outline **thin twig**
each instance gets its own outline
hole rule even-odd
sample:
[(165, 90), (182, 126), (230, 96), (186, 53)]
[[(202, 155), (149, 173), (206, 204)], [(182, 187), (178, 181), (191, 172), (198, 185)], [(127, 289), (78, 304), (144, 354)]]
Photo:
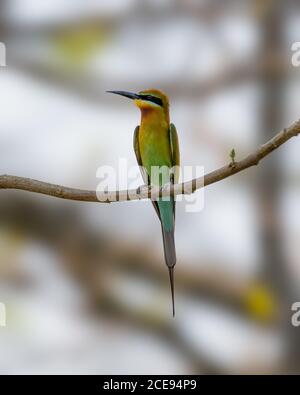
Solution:
[(108, 203), (120, 201), (150, 199), (154, 200), (161, 196), (190, 194), (201, 188), (220, 181), (253, 166), (258, 164), (261, 160), (292, 138), (300, 133), (300, 119), (289, 127), (281, 131), (271, 139), (241, 161), (236, 161), (235, 166), (231, 166), (230, 163), (202, 177), (196, 178), (190, 181), (160, 189), (155, 187), (151, 189), (144, 188), (139, 191), (135, 189), (115, 191), (93, 191), (76, 189), (21, 177), (9, 175), (0, 175), (0, 189), (15, 189), (42, 194), (64, 199), (80, 201), (93, 202)]

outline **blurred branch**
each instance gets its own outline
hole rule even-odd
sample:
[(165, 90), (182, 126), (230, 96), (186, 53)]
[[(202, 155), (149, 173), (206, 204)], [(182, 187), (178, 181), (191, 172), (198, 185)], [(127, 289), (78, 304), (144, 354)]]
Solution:
[[(62, 200), (32, 199), (32, 195), (26, 194), (22, 196), (8, 193), (0, 195), (0, 227), (12, 230), (20, 240), (33, 240), (54, 250), (58, 258), (57, 263), (61, 269), (79, 284), (85, 295), (92, 310), (117, 322), (145, 330), (149, 333), (162, 339), (191, 363), (195, 373), (228, 373), (222, 365), (209, 358), (203, 347), (193, 347), (193, 342), (188, 342), (179, 321), (174, 322), (161, 306), (164, 300), (164, 288), (169, 285), (166, 277), (165, 266), (161, 264), (161, 259), (153, 254), (153, 248), (116, 240), (116, 234), (108, 235), (107, 229), (88, 227), (86, 221), (86, 217), (82, 215), (77, 205), (70, 204)], [(191, 297), (220, 306), (251, 325), (259, 326), (264, 330), (273, 330), (276, 321), (260, 322), (253, 317), (245, 307), (243, 301), (252, 281), (232, 271), (224, 271), (213, 262), (207, 262), (199, 267), (193, 261), (190, 269), (183, 260), (177, 269), (176, 289), (183, 301)], [(153, 294), (158, 293), (152, 299), (146, 300), (138, 308), (131, 300), (124, 297), (127, 279), (134, 277), (138, 282), (145, 281), (154, 286)], [(31, 288), (30, 278), (22, 277), (22, 260), (20, 268), (16, 267), (13, 273), (8, 273), (11, 282), (15, 281)], [(249, 373), (251, 360), (245, 358), (239, 365), (238, 373)], [(274, 371), (272, 367), (255, 364), (251, 367), (257, 373)], [(165, 289), (165, 303), (169, 306), (169, 288)], [(6, 261), (6, 267), (13, 268), (12, 262)], [(118, 288), (123, 283), (125, 288)]]
[[(176, 2), (171, 2), (165, 6), (161, 7), (153, 6), (151, 1), (147, 2), (136, 1), (136, 4), (126, 7), (118, 12), (106, 13), (99, 10), (87, 7), (87, 13), (79, 13), (73, 12), (60, 16), (60, 18), (50, 18), (46, 21), (42, 23), (22, 23), (22, 21), (7, 24), (6, 30), (12, 36), (16, 37), (50, 35), (66, 29), (70, 30), (82, 25), (90, 25), (95, 24), (99, 26), (106, 26), (111, 29), (115, 29), (125, 23), (129, 24), (141, 17), (149, 19), (153, 24), (153, 20), (158, 21), (158, 19), (164, 21), (166, 17), (168, 18), (180, 15), (188, 17), (197, 17), (198, 20), (208, 23), (222, 17), (226, 11), (229, 13), (229, 8), (222, 3), (207, 2), (196, 2), (184, 3), (180, 0)], [(4, 17), (9, 20), (7, 14), (3, 12)]]
[(161, 188), (155, 187), (143, 188), (139, 190), (134, 189), (130, 190), (110, 191), (98, 191), (100, 192), (86, 190), (76, 189), (49, 183), (21, 177), (9, 175), (0, 175), (0, 189), (15, 189), (47, 195), (63, 199), (81, 201), (92, 202), (109, 203), (119, 201), (150, 199), (155, 200), (159, 197), (174, 195), (190, 194), (201, 188), (220, 181), (253, 166), (258, 165), (260, 161), (272, 152), (292, 138), (300, 133), (300, 119), (289, 127), (281, 131), (271, 139), (241, 161), (234, 161), (204, 176), (179, 184), (171, 185)]
[(167, 92), (172, 96), (182, 96), (200, 98), (205, 98), (228, 88), (232, 88), (244, 83), (249, 83), (258, 81), (262, 77), (267, 75), (275, 80), (280, 76), (288, 77), (291, 73), (290, 65), (286, 61), (279, 57), (276, 53), (272, 53), (268, 58), (261, 58), (259, 62), (250, 62), (246, 63), (240, 62), (235, 64), (227, 65), (222, 71), (216, 72), (213, 76), (195, 81), (191, 83), (187, 81), (172, 83), (163, 83), (160, 85), (161, 89)]
[[(141, 281), (147, 280), (156, 285), (161, 289), (168, 284), (165, 266), (161, 264), (161, 258), (153, 253), (153, 248), (129, 243), (118, 239), (117, 248), (115, 242), (115, 236), (108, 233), (106, 229), (89, 229), (77, 206), (63, 201), (34, 199), (27, 194), (23, 195), (0, 195), (0, 229), (16, 229), (21, 240), (21, 235), (32, 238), (48, 245), (55, 249), (61, 258), (59, 262), (66, 272), (70, 273), (88, 292), (92, 299), (98, 304), (103, 298), (125, 309), (126, 305), (122, 299), (122, 293), (115, 293), (114, 283), (133, 274)], [(190, 297), (206, 299), (215, 304), (223, 306), (251, 321), (255, 320), (245, 306), (245, 297), (253, 283), (253, 278), (249, 279), (230, 270), (224, 270), (214, 261), (207, 262), (199, 267), (198, 262), (190, 262), (191, 266), (188, 270), (184, 260), (176, 271), (176, 289), (180, 294)], [(147, 307), (140, 310), (141, 314), (159, 315), (159, 319), (165, 321), (166, 317), (163, 311), (157, 309), (156, 300)], [(7, 259), (4, 266), (0, 268), (0, 276), (10, 276), (12, 266)], [(169, 303), (169, 288), (166, 288), (166, 299)]]
[[(291, 373), (299, 373), (300, 361), (299, 332), (290, 323), (290, 310), (294, 301), (299, 299), (299, 290), (292, 276), (292, 272), (288, 265), (289, 255), (285, 245), (282, 229), (280, 212), (281, 206), (282, 193), (286, 181), (283, 161), (274, 156), (264, 168), (257, 180), (257, 195), (260, 213), (260, 237), (262, 250), (263, 276), (271, 285), (279, 302), (280, 319), (277, 324), (286, 342), (286, 353), (284, 359), (285, 368)], [(285, 13), (286, 9), (284, 4), (275, 0), (269, 0), (268, 4), (264, 6), (264, 11), (261, 16), (260, 25), (262, 40), (260, 56), (271, 57), (271, 53), (278, 53), (277, 57), (285, 58), (285, 37), (288, 20)], [(260, 108), (265, 139), (269, 138), (271, 130), (283, 124), (285, 99), (282, 94), (287, 85), (287, 81), (282, 74), (274, 80), (267, 75), (262, 80), (262, 104)]]
[[(293, 76), (290, 64), (278, 57), (278, 54), (272, 54), (266, 59), (262, 58), (259, 63), (241, 63), (228, 65), (225, 70), (220, 71), (207, 78), (191, 82), (185, 79), (181, 81), (180, 75), (175, 81), (166, 82), (164, 81), (148, 81), (148, 85), (154, 84), (159, 85), (160, 89), (168, 93), (172, 97), (190, 97), (202, 99), (226, 89), (245, 83), (254, 82), (266, 75), (275, 79), (281, 76)], [(75, 74), (70, 73), (58, 67), (40, 62), (26, 59), (11, 50), (10, 59), (10, 65), (17, 70), (25, 73), (35, 78), (41, 79), (45, 83), (56, 84), (58, 87), (66, 89), (73, 94), (75, 94), (86, 100), (96, 102), (108, 100), (103, 90), (98, 87), (104, 82), (99, 79), (99, 84), (95, 84), (95, 77), (80, 75), (80, 78)], [(132, 81), (117, 80), (115, 79), (109, 83), (118, 86), (130, 85), (134, 88), (136, 84)], [(105, 84), (109, 85), (107, 78)]]

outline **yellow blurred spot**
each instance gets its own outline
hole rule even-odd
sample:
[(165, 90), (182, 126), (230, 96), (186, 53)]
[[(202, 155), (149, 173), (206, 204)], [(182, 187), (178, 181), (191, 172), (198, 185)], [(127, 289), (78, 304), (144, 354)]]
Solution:
[(246, 293), (244, 302), (247, 309), (252, 316), (256, 319), (260, 321), (265, 321), (265, 322), (274, 320), (276, 316), (277, 312), (277, 304), (275, 296), (269, 288), (264, 284), (260, 284), (256, 283), (251, 286)]
[(55, 35), (54, 42), (54, 46), (60, 58), (66, 62), (71, 66), (75, 67), (84, 65), (97, 51), (101, 50), (107, 39), (107, 35), (104, 29), (96, 25), (91, 24), (89, 25), (75, 26), (75, 27), (62, 31)]

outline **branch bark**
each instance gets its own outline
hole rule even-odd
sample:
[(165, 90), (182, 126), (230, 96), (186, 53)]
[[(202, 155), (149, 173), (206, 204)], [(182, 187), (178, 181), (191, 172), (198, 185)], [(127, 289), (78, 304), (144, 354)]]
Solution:
[(201, 188), (220, 181), (253, 166), (258, 165), (261, 160), (292, 138), (299, 135), (300, 131), (300, 119), (287, 128), (282, 130), (266, 143), (262, 145), (255, 151), (240, 161), (228, 164), (223, 167), (209, 173), (204, 176), (189, 181), (164, 188), (144, 188), (139, 191), (135, 189), (115, 191), (95, 191), (76, 189), (22, 177), (7, 175), (0, 175), (0, 189), (15, 189), (42, 194), (69, 200), (91, 202), (108, 203), (120, 201), (150, 199), (154, 200), (160, 197), (174, 195), (190, 194)]

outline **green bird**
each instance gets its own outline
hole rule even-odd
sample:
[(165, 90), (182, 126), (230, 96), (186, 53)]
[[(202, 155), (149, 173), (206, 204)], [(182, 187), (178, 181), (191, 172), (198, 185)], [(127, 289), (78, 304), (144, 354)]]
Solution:
[[(120, 91), (108, 91), (108, 92), (124, 96), (133, 100), (137, 106), (141, 111), (141, 123), (136, 128), (134, 132), (134, 148), (138, 164), (139, 164), (144, 182), (148, 186), (157, 186), (162, 187), (168, 184), (178, 183), (180, 158), (179, 149), (178, 136), (175, 126), (170, 122), (169, 111), (169, 101), (167, 96), (161, 91), (155, 89), (151, 89), (135, 93)], [(169, 271), (171, 289), (173, 316), (175, 316), (174, 289), (174, 267), (176, 263), (176, 256), (174, 235), (175, 225), (175, 200), (173, 196), (169, 196), (166, 198), (160, 198), (152, 202), (161, 223), (165, 261)]]

